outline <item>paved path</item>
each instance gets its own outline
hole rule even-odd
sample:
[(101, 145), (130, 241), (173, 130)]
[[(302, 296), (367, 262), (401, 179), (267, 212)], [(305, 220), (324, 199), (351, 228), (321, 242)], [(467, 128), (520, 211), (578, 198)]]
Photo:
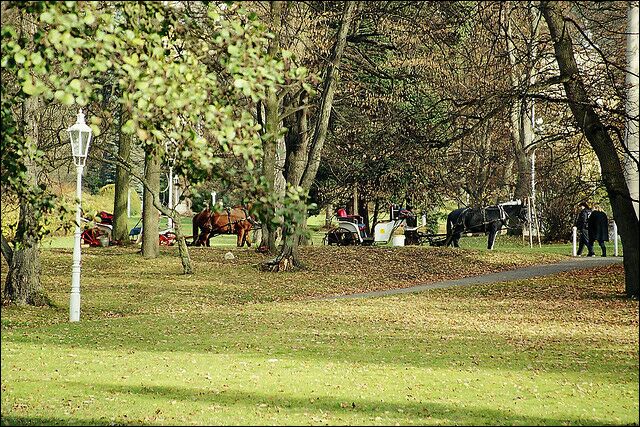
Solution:
[(622, 263), (623, 257), (579, 257), (553, 264), (539, 265), (472, 277), (444, 281), (398, 289), (394, 289), (354, 294), (319, 298), (319, 300), (350, 299), (375, 297), (419, 292), (431, 289), (447, 288), (457, 286), (463, 286), (511, 281), (556, 274), (561, 272), (578, 269), (585, 269), (609, 264)]

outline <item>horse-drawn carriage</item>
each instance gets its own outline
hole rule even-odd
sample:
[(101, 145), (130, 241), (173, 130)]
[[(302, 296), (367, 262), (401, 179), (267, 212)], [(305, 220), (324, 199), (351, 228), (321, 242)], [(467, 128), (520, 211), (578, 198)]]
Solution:
[(361, 217), (356, 215), (337, 214), (338, 224), (327, 232), (324, 238), (324, 243), (328, 245), (362, 245), (385, 244), (389, 243), (396, 230), (403, 226), (404, 245), (421, 245), (428, 243), (432, 246), (459, 246), (458, 242), (461, 236), (466, 233), (486, 233), (488, 237), (488, 249), (493, 249), (497, 233), (504, 227), (508, 227), (509, 223), (516, 222), (524, 223), (527, 219), (528, 213), (527, 207), (518, 200), (481, 208), (460, 208), (450, 212), (447, 218), (447, 234), (426, 233), (419, 230), (417, 224), (417, 217), (411, 210), (399, 208), (393, 205), (390, 209), (390, 221), (377, 223), (374, 227), (374, 232), (373, 236), (368, 235)]
[(346, 215), (343, 209), (338, 210), (337, 218), (338, 224), (327, 232), (323, 240), (325, 245), (337, 245), (339, 246), (360, 245), (388, 244), (397, 233), (398, 230), (402, 230), (401, 236), (404, 236), (404, 244), (411, 245), (422, 244), (428, 241), (432, 244), (435, 244), (441, 236), (434, 234), (425, 233), (418, 230), (417, 221), (417, 216), (409, 209), (405, 209), (391, 204), (390, 209), (390, 217), (389, 221), (375, 223), (373, 235), (369, 235), (364, 224), (361, 216), (357, 215)]

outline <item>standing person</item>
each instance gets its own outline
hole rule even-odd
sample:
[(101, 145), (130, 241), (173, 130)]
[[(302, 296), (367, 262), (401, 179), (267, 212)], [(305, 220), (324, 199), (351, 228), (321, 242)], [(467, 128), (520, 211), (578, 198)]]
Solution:
[(606, 247), (604, 242), (609, 240), (608, 218), (605, 212), (602, 211), (598, 206), (594, 206), (594, 208), (588, 219), (588, 229), (589, 241), (592, 252), (593, 252), (593, 246), (595, 241), (598, 241), (600, 247), (602, 252), (602, 257), (606, 257)]
[(589, 206), (586, 202), (581, 202), (578, 206), (582, 208), (578, 215), (575, 223), (579, 236), (579, 246), (577, 251), (577, 255), (580, 256), (582, 252), (584, 247), (586, 246), (588, 250), (587, 256), (594, 256), (593, 247), (589, 239), (588, 220), (592, 212)]

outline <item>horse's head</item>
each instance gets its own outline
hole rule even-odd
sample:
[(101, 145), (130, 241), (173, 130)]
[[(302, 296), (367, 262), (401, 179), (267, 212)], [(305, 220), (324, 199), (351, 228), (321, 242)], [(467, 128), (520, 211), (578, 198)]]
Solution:
[(523, 223), (528, 220), (528, 205), (524, 204), (519, 200), (512, 202), (508, 202), (501, 204), (502, 207), (509, 218), (517, 220)]
[(519, 204), (521, 205), (515, 205), (519, 208), (517, 211), (517, 215), (516, 215), (518, 220), (523, 223), (527, 221), (529, 216), (528, 207), (528, 206), (524, 204)]

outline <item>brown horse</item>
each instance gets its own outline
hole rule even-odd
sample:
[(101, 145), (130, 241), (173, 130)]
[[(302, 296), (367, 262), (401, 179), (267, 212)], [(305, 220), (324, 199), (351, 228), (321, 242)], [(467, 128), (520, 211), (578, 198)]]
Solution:
[(222, 234), (237, 234), (237, 246), (241, 247), (246, 243), (249, 248), (251, 245), (250, 236), (250, 232), (256, 222), (249, 214), (247, 208), (240, 206), (230, 208), (226, 208), (221, 212), (212, 212), (208, 207), (194, 216), (192, 221), (193, 229), (193, 246), (210, 246), (210, 238)]

